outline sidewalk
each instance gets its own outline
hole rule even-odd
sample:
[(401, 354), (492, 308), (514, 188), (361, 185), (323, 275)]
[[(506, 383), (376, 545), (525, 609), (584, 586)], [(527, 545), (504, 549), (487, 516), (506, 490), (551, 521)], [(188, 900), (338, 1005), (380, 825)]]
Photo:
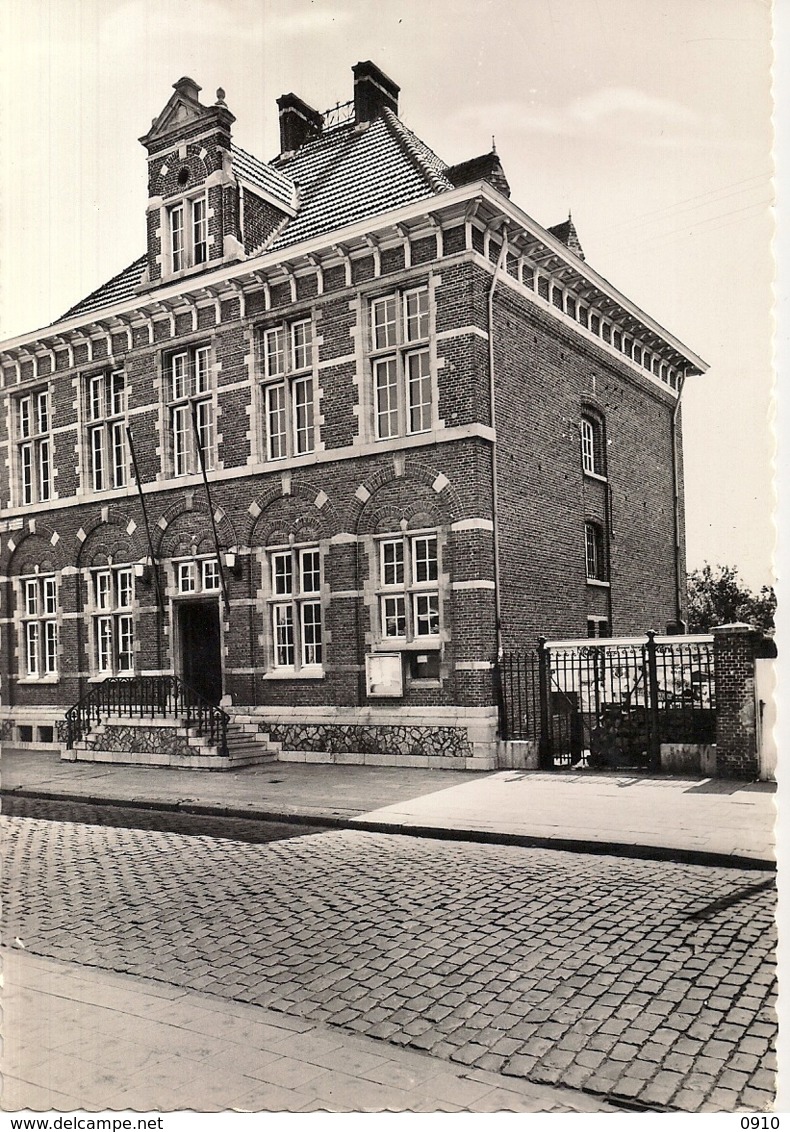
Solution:
[(272, 1011), (143, 979), (8, 950), (3, 952), (5, 1037), (2, 1108), (6, 1111), (134, 1110), (139, 1111), (394, 1112), (522, 1112), (553, 1113), (620, 1112), (598, 1097), (480, 1070), (458, 1068), (443, 1060)]
[(2, 788), (4, 793), (220, 814), (426, 836), (506, 843), (711, 864), (768, 867), (774, 866), (775, 784), (648, 776), (633, 773), (500, 771), (487, 774), (412, 769), (275, 762), (227, 773), (61, 762), (57, 754), (5, 748), (2, 760)]

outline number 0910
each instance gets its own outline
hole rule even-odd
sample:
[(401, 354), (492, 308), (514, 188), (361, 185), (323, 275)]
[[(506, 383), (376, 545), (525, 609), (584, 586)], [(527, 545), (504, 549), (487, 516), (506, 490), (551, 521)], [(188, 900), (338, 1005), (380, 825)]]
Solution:
[(742, 1129), (749, 1130), (769, 1130), (779, 1129), (780, 1125), (779, 1117), (775, 1116), (771, 1117), (763, 1116), (754, 1116), (750, 1117), (742, 1117), (740, 1123)]

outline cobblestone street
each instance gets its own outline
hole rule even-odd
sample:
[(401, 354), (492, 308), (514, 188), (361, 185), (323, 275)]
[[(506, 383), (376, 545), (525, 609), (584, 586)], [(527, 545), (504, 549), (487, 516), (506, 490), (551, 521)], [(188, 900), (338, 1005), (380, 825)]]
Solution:
[(653, 1108), (760, 1111), (771, 1107), (774, 1091), (775, 991), (773, 874), (384, 835), (345, 830), (256, 844), (218, 838), (17, 817), (9, 819), (5, 836), (7, 941), (17, 937), (29, 952), (129, 973), (278, 1010), (419, 1050), (460, 1065), (592, 1092)]

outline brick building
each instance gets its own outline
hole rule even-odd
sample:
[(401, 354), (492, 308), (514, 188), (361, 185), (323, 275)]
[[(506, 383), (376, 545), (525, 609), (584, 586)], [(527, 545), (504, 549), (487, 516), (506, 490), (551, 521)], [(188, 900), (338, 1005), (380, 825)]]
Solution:
[(448, 167), (398, 119), (398, 87), (370, 61), (354, 66), (354, 100), (323, 116), (291, 93), (278, 100), (282, 152), (267, 164), (237, 146), (223, 91), (207, 106), (193, 80), (184, 77), (142, 141), (149, 162), (146, 254), (46, 328), (0, 345), (0, 566), (2, 654), (0, 725), (6, 741), (58, 742), (67, 707), (96, 700), (108, 678), (145, 691), (147, 726), (81, 732), (81, 748), (149, 761), (188, 754), (196, 744), (151, 704), (174, 675), (211, 704), (221, 703), (258, 746), (318, 758), (490, 767), (497, 747), (493, 662), (499, 650), (533, 646), (537, 638), (633, 633), (682, 621), (685, 577), (679, 404), (683, 381), (705, 363), (587, 265), (572, 220), (544, 229), (512, 202), (500, 159), (494, 152)]

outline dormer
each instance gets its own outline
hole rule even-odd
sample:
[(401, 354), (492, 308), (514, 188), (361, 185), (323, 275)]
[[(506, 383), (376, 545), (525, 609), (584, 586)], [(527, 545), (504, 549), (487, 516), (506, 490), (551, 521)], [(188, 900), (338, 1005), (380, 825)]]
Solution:
[(209, 107), (198, 100), (201, 89), (191, 78), (183, 77), (174, 84), (174, 93), (141, 141), (148, 153), (147, 270), (143, 287), (149, 287), (199, 272), (223, 262), (244, 258), (239, 219), (240, 206), (238, 185), (233, 174), (231, 128), (235, 119), (224, 101), (224, 91), (218, 89), (216, 102)]

